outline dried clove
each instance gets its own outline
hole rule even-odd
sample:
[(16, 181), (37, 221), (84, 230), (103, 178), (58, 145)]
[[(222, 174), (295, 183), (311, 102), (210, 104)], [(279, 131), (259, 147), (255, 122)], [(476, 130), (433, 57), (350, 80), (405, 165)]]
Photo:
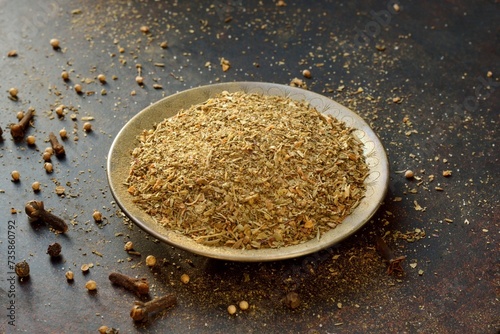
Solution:
[(55, 230), (64, 233), (68, 231), (68, 225), (64, 221), (64, 220), (45, 210), (43, 201), (32, 200), (26, 203), (25, 208), (26, 213), (31, 219), (44, 221), (46, 223)]
[(18, 124), (13, 124), (10, 126), (10, 130), (12, 137), (16, 140), (18, 140), (23, 139), (27, 128), (30, 123), (30, 122), (34, 115), (34, 108), (30, 107), (29, 106), (28, 110), (21, 120), (20, 120)]
[(65, 155), (65, 150), (63, 145), (59, 143), (58, 139), (57, 138), (53, 132), (50, 132), (49, 135), (49, 140), (54, 152), (57, 157), (61, 157)]
[(126, 289), (136, 293), (138, 295), (145, 294), (149, 294), (149, 285), (146, 278), (137, 279), (117, 272), (112, 272), (109, 276), (109, 280), (113, 283)]
[(170, 307), (176, 304), (177, 300), (176, 296), (172, 294), (167, 294), (167, 295), (157, 298), (145, 303), (144, 302), (136, 301), (132, 309), (131, 310), (130, 315), (134, 321), (146, 321), (150, 313), (160, 311)]
[(396, 272), (400, 273), (404, 273), (404, 271), (400, 264), (406, 259), (406, 256), (402, 256), (396, 257), (393, 252), (381, 237), (376, 237), (376, 247), (380, 254), (388, 265), (387, 270), (387, 274), (390, 275)]

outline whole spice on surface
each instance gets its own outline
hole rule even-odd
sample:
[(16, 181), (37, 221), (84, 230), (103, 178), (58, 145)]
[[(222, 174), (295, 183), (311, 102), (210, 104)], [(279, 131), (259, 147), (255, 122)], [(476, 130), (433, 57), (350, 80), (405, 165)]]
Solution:
[(103, 218), (102, 213), (96, 210), (93, 213), (93, 217), (94, 221), (98, 222), (102, 222)]
[(236, 313), (237, 309), (235, 305), (229, 305), (227, 308), (227, 310), (230, 315), (234, 315)]
[(147, 256), (145, 261), (147, 266), (149, 267), (153, 267), (155, 266), (157, 262), (156, 257), (152, 255), (149, 255)]
[(182, 274), (180, 278), (181, 282), (185, 284), (188, 284), (190, 280), (190, 279), (189, 275), (185, 274)]
[(144, 83), (144, 78), (141, 76), (136, 76), (136, 79), (135, 79), (137, 83), (138, 84), (142, 86)]
[(30, 107), (23, 117), (19, 122), (18, 124), (13, 124), (10, 126), (10, 130), (12, 137), (16, 140), (18, 140), (24, 138), (24, 137), (26, 130), (30, 123), (34, 115), (34, 108)]
[(105, 84), (106, 82), (106, 76), (104, 74), (100, 74), (97, 76), (97, 80), (98, 79), (100, 83)]
[(175, 295), (171, 294), (168, 294), (161, 297), (157, 298), (145, 303), (138, 301), (136, 301), (130, 313), (131, 318), (135, 321), (146, 321), (150, 313), (161, 311), (168, 308), (173, 306), (177, 303), (177, 299)]
[(59, 132), (59, 134), (61, 138), (62, 139), (66, 139), (67, 137), (67, 130), (65, 129), (61, 129)]
[(100, 334), (119, 334), (119, 329), (111, 328), (107, 326), (103, 325), (105, 326), (98, 327), (100, 328), (98, 330)]
[(112, 283), (122, 287), (130, 291), (134, 292), (138, 295), (149, 294), (149, 285), (146, 278), (142, 278), (138, 279), (120, 273), (114, 272), (109, 275), (109, 279)]
[(31, 219), (36, 220), (40, 220), (44, 222), (50, 226), (50, 227), (59, 232), (65, 233), (68, 229), (68, 225), (60, 218), (49, 212), (44, 209), (44, 205), (43, 201), (32, 200), (26, 203), (25, 208), (26, 213)]
[(90, 280), (86, 282), (85, 287), (88, 291), (95, 291), (97, 288), (97, 284), (94, 280)]
[(249, 304), (248, 302), (243, 300), (244, 301), (240, 301), (239, 304), (239, 308), (244, 311), (248, 309), (249, 308)]
[(60, 244), (56, 242), (49, 245), (47, 250), (47, 254), (52, 257), (57, 257), (60, 255), (62, 248)]
[(129, 241), (125, 243), (124, 248), (125, 251), (129, 251), (133, 250), (133, 242), (131, 241)]
[(69, 80), (69, 73), (67, 71), (63, 71), (61, 74), (61, 78), (65, 81)]
[(53, 150), (57, 157), (61, 157), (65, 155), (65, 150), (63, 145), (59, 143), (59, 142), (56, 136), (53, 132), (50, 132), (49, 135), (49, 141)]
[[(45, 169), (48, 174), (49, 172), (49, 174), (53, 172), (53, 164), (49, 162), (45, 162), (44, 165), (44, 169)], [(50, 159), (50, 155), (48, 159), (49, 161)]]
[(18, 95), (19, 92), (17, 88), (14, 87), (9, 89), (9, 93), (12, 98), (17, 99)]
[(30, 267), (28, 263), (24, 260), (21, 262), (19, 262), (15, 264), (15, 272), (18, 277), (23, 278), (28, 277), (30, 274)]
[(26, 139), (26, 141), (27, 145), (31, 146), (35, 145), (36, 141), (36, 138), (33, 136), (28, 136)]
[(54, 38), (50, 40), (50, 45), (55, 49), (59, 49), (60, 45), (60, 41), (57, 39)]
[(81, 94), (83, 93), (83, 89), (82, 85), (78, 84), (75, 84), (74, 87), (74, 89), (77, 94)]
[(20, 180), (20, 172), (16, 170), (15, 170), (11, 172), (11, 180), (14, 182), (19, 182)]
[(92, 124), (89, 122), (85, 122), (83, 125), (83, 129), (85, 132), (89, 132), (92, 131)]
[(406, 170), (408, 171), (405, 171), (405, 178), (410, 179), (412, 179), (414, 176), (414, 172), (410, 170)]
[(61, 105), (57, 107), (56, 106), (55, 111), (57, 116), (59, 117), (63, 117), (64, 115), (64, 107), (65, 106)]
[(139, 137), (139, 145), (133, 150), (129, 176), (125, 183), (136, 204), (153, 218), (158, 224), (187, 236), (202, 244), (243, 249), (274, 248), (299, 244), (319, 237), (339, 224), (350, 214), (363, 198), (365, 190), (364, 181), (369, 171), (363, 155), (363, 144), (344, 123), (318, 111), (303, 102), (277, 96), (226, 92), (186, 110), (182, 110), (175, 116), (157, 124), (154, 129), (144, 131)]
[(34, 192), (39, 192), (41, 188), (41, 186), (40, 182), (36, 181), (32, 183), (32, 188)]
[(376, 242), (376, 247), (382, 257), (388, 265), (387, 270), (387, 274), (390, 275), (396, 272), (400, 274), (404, 273), (401, 263), (406, 259), (406, 256), (402, 256), (396, 257), (393, 252), (386, 243), (381, 237), (377, 237)]
[(66, 279), (69, 281), (73, 281), (74, 279), (74, 273), (71, 271), (67, 271), (65, 274)]

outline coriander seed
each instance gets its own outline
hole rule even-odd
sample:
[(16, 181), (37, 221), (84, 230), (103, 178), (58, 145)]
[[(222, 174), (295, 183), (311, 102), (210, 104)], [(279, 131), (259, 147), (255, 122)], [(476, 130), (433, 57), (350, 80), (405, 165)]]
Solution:
[(21, 120), (24, 116), (25, 115), (23, 111), (19, 111), (16, 115), (16, 118), (19, 120)]
[(41, 186), (40, 182), (36, 181), (32, 183), (32, 188), (34, 192), (39, 192), (41, 187)]
[(144, 33), (148, 33), (150, 31), (148, 26), (141, 26), (140, 29), (140, 31)]
[(65, 106), (61, 105), (57, 107), (56, 107), (55, 111), (58, 117), (63, 117), (64, 115), (64, 107)]
[(98, 80), (103, 84), (107, 83), (106, 82), (106, 76), (103, 74), (99, 74), (97, 77)]
[(36, 138), (33, 136), (31, 135), (27, 137), (26, 140), (27, 144), (31, 146), (34, 145), (35, 145), (36, 141)]
[(20, 172), (16, 170), (15, 170), (11, 172), (11, 177), (13, 182), (19, 182), (20, 180)]
[(234, 315), (236, 313), (237, 309), (235, 305), (229, 305), (227, 308), (227, 310), (230, 315)]
[(99, 326), (98, 332), (101, 334), (107, 334), (109, 330), (109, 327), (104, 325), (100, 327)]
[(62, 139), (66, 139), (68, 134), (67, 135), (67, 130), (63, 128), (63, 130), (62, 128), (59, 132), (59, 134)]
[(133, 250), (133, 245), (132, 241), (127, 241), (129, 242), (126, 242), (124, 246), (124, 250), (127, 251)]
[(137, 84), (142, 85), (143, 85), (144, 81), (144, 78), (141, 76), (137, 76), (135, 80), (136, 80)]
[(82, 86), (79, 84), (75, 84), (74, 89), (77, 94), (81, 94), (83, 90)]
[(411, 170), (407, 170), (405, 173), (405, 177), (408, 179), (412, 179), (414, 176), (414, 172)]
[(42, 221), (49, 225), (50, 227), (58, 232), (64, 233), (68, 231), (68, 227), (64, 220), (48, 211), (45, 210), (43, 201), (30, 200), (25, 205), (25, 212), (31, 220), (36, 221)]
[(148, 255), (146, 258), (146, 265), (150, 267), (154, 267), (155, 266), (157, 261), (155, 256), (152, 255)]
[(180, 279), (182, 283), (186, 284), (189, 283), (190, 279), (189, 275), (185, 274), (183, 274)]
[(249, 307), (249, 303), (248, 302), (243, 300), (244, 301), (240, 301), (239, 304), (239, 308), (244, 311), (245, 309), (246, 311)]
[(50, 44), (54, 49), (58, 49), (60, 46), (60, 41), (57, 39), (54, 38), (50, 40)]
[(84, 273), (87, 273), (89, 271), (90, 267), (88, 264), (83, 264), (80, 269), (82, 269), (80, 270)]
[(45, 151), (44, 153), (43, 151), (42, 158), (45, 162), (49, 162), (51, 159), (52, 154), (49, 152)]
[(168, 47), (168, 43), (165, 41), (164, 41), (160, 43), (160, 47), (164, 49), (166, 49)]
[(94, 280), (90, 280), (86, 282), (85, 287), (88, 291), (95, 291), (97, 289), (97, 285), (95, 281)]
[(65, 274), (65, 276), (68, 281), (72, 281), (74, 278), (74, 273), (71, 271), (67, 271)]
[(52, 173), (53, 171), (53, 164), (49, 162), (45, 162), (44, 164), (44, 168), (47, 173)]
[(14, 87), (9, 89), (9, 93), (12, 98), (17, 98), (18, 94), (18, 89)]
[(302, 73), (304, 77), (309, 79), (310, 78), (312, 77), (310, 70), (306, 69), (302, 71)]
[(69, 72), (65, 71), (62, 71), (61, 76), (61, 78), (65, 81), (67, 81), (69, 78)]
[(101, 222), (103, 219), (102, 213), (96, 210), (95, 210), (93, 214), (93, 219), (97, 222)]
[(83, 125), (83, 129), (85, 132), (89, 132), (92, 131), (92, 124), (89, 122), (85, 122)]

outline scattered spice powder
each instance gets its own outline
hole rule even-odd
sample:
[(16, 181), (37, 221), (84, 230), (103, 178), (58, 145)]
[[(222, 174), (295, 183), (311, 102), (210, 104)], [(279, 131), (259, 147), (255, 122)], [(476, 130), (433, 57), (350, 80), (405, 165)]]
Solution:
[(279, 96), (265, 96), (254, 94), (223, 92), (215, 97), (180, 112), (175, 116), (158, 123), (153, 130), (144, 130), (139, 137), (140, 145), (133, 150), (129, 176), (125, 183), (138, 206), (152, 216), (155, 221), (166, 228), (190, 237), (201, 244), (242, 249), (276, 248), (302, 243), (320, 236), (325, 232), (336, 227), (358, 205), (365, 192), (364, 181), (369, 171), (363, 155), (363, 144), (344, 123), (327, 115), (323, 115), (306, 103)]

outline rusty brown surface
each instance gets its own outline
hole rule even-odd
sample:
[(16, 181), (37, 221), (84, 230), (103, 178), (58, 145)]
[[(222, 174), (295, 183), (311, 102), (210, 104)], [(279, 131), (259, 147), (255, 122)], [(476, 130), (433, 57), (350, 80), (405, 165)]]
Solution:
[[(92, 333), (103, 325), (120, 329), (120, 333), (255, 333), (496, 333), (500, 330), (498, 240), (499, 215), (497, 190), (500, 51), (497, 2), (489, 1), (401, 2), (398, 13), (385, 2), (363, 0), (346, 2), (322, 1), (322, 7), (305, 1), (285, 1), (286, 6), (276, 6), (276, 2), (204, 1), (179, 2), (67, 1), (0, 1), (0, 126), (3, 132), (0, 144), (0, 282), (1, 294), (0, 333), (22, 332), (51, 333)], [(218, 82), (252, 80), (288, 84), (295, 77), (305, 80), (309, 88), (353, 109), (369, 122), (385, 144), (391, 165), (391, 180), (385, 203), (365, 228), (337, 246), (303, 258), (272, 263), (233, 263), (203, 258), (156, 242), (130, 223), (120, 212), (108, 188), (105, 169), (107, 153), (114, 137), (129, 118), (154, 101), (187, 88)], [(108, 274), (114, 271), (149, 279), (150, 293), (143, 301), (170, 293), (177, 295), (177, 306), (153, 316), (147, 323), (135, 324), (128, 314), (137, 296), (109, 283)], [(69, 222), (69, 232), (57, 236), (42, 223), (28, 222), (23, 205), (32, 199), (43, 200), (46, 208)], [(33, 105), (37, 112), (27, 134), (36, 136), (35, 147), (12, 139), (7, 125), (17, 122), (16, 113)], [(67, 156), (53, 159), (54, 173), (46, 174), (41, 155), (48, 143), (48, 134), (66, 128), (70, 138), (63, 141)], [(406, 256), (403, 275), (387, 275), (386, 265), (374, 246), (381, 235), (397, 256)], [(9, 252), (14, 249), (15, 263), (24, 259), (31, 265), (30, 279), (10, 279)], [(285, 295), (297, 291), (302, 304), (293, 310), (284, 305)], [(229, 316), (227, 307), (244, 299), (251, 308)], [(51, 258), (45, 253), (49, 244), (56, 242), (62, 245), (61, 257)], [(60, 103), (70, 107), (63, 119), (56, 116), (55, 109)], [(145, 87), (136, 84), (137, 64), (142, 65)], [(145, 265), (145, 258), (152, 253), (159, 261), (152, 270)], [(92, 117), (93, 132), (83, 132), (84, 117)], [(89, 294), (84, 284), (91, 279), (97, 282), (97, 291)], [(122, 247), (131, 240), (138, 255), (126, 253)], [(18, 101), (9, 99), (8, 89), (18, 87)], [(11, 170), (19, 170), (21, 182), (11, 182)], [(54, 50), (49, 43), (51, 37), (60, 39), (60, 49)], [(231, 61), (231, 68), (223, 73), (220, 58)], [(35, 180), (42, 184), (42, 190), (35, 194), (30, 187)], [(98, 224), (91, 216), (98, 209), (105, 218)], [(79, 269), (85, 262), (94, 264), (86, 275)], [(74, 282), (66, 282), (65, 271), (75, 272)], [(65, 187), (64, 197), (54, 193), (57, 184)], [(403, 171), (413, 169), (415, 179), (405, 179)], [(312, 79), (302, 78), (303, 69), (311, 69)], [(96, 78), (100, 72), (108, 78), (104, 86)], [(79, 82), (85, 93), (77, 94), (72, 87)], [(180, 283), (180, 275), (189, 274), (189, 284)], [(63, 69), (71, 73), (68, 82), (61, 79)], [(17, 50), (17, 57), (7, 57), (10, 50)], [(452, 176), (443, 177), (444, 170), (452, 170)], [(149, 33), (141, 32), (141, 26), (149, 26)], [(166, 40), (168, 48), (159, 47)]]

